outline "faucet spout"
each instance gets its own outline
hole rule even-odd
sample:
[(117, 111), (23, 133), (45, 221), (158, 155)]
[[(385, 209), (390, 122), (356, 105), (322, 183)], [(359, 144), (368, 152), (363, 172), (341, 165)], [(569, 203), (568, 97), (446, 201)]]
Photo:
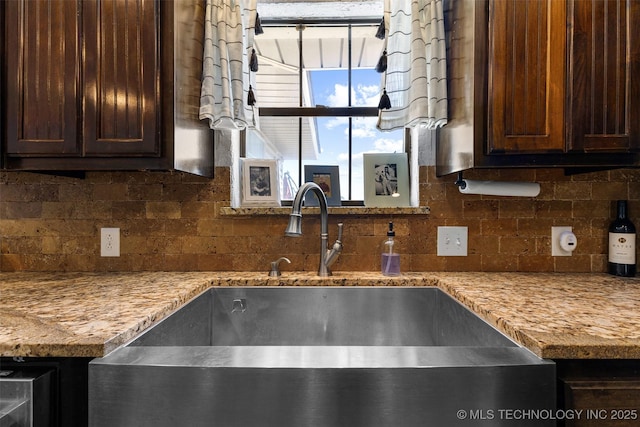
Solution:
[(285, 231), (285, 235), (292, 237), (299, 237), (302, 233), (302, 229), (301, 225), (302, 219), (302, 204), (307, 192), (312, 191), (318, 199), (320, 208), (321, 219), (320, 242), (320, 263), (318, 271), (318, 275), (322, 277), (332, 276), (329, 267), (337, 258), (342, 249), (341, 235), (342, 233), (342, 224), (339, 224), (339, 235), (338, 239), (330, 251), (327, 249), (328, 239), (328, 209), (326, 197), (321, 188), (316, 184), (312, 182), (307, 182), (302, 185), (297, 192), (293, 202), (289, 223)]

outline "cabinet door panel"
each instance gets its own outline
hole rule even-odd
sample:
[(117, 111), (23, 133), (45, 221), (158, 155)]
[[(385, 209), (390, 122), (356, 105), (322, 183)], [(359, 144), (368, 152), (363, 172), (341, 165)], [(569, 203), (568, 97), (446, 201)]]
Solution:
[(629, 427), (638, 425), (638, 406), (640, 402), (640, 382), (637, 378), (595, 379), (573, 379), (563, 380), (564, 387), (565, 409), (569, 410), (582, 411), (582, 417), (574, 420), (566, 420), (566, 427), (595, 427), (602, 426)]
[(488, 153), (560, 152), (564, 150), (565, 45), (566, 6), (564, 2), (551, 0), (535, 0), (524, 2), (515, 2), (511, 0), (490, 0), (489, 5), (489, 116)]
[(570, 68), (571, 72), (570, 101), (570, 149), (576, 151), (637, 151), (640, 147), (640, 83), (640, 39), (637, 26), (640, 21), (640, 2), (633, 0), (576, 0), (571, 2), (570, 13)]
[(80, 154), (78, 131), (81, 119), (76, 101), (79, 86), (78, 69), (78, 5), (75, 1), (61, 0), (32, 0), (23, 2), (11, 1), (6, 3), (7, 33), (7, 153), (26, 155), (71, 155)]
[(84, 102), (86, 115), (84, 127), (86, 154), (115, 156), (120, 155), (159, 155), (159, 141), (157, 127), (159, 66), (158, 52), (159, 26), (156, 0), (132, 0), (125, 2), (101, 1), (86, 2), (84, 11), (85, 35), (87, 46), (84, 68), (85, 84)]

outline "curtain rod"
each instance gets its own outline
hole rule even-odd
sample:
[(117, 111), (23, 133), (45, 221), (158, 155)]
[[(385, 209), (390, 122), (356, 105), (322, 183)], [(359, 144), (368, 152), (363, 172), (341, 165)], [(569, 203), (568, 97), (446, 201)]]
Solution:
[(292, 26), (300, 24), (324, 26), (330, 26), (336, 24), (367, 25), (379, 25), (382, 16), (365, 18), (326, 18), (322, 19), (316, 18), (288, 18), (284, 19), (272, 18), (263, 18), (261, 15), (261, 26), (273, 26), (292, 25)]

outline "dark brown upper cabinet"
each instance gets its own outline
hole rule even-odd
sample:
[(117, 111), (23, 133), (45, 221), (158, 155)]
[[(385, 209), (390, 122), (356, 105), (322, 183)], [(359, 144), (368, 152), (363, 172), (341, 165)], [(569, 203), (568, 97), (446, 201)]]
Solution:
[[(197, 76), (202, 72), (197, 52), (202, 50), (202, 40), (191, 34), (177, 34), (174, 29), (184, 7), (191, 13), (185, 15), (194, 20), (195, 0), (180, 0), (169, 2), (157, 0), (108, 1), (104, 0), (17, 0), (6, 2), (6, 130), (5, 167), (9, 169), (36, 170), (75, 170), (172, 169), (176, 167), (175, 130), (180, 126), (175, 119), (178, 115), (198, 142), (180, 141), (189, 146), (191, 164), (199, 154), (208, 165), (195, 167), (209, 176), (213, 173), (212, 132), (191, 113), (190, 123), (184, 123), (184, 114), (177, 114), (177, 91), (199, 85), (199, 81), (177, 85), (176, 79), (185, 74), (183, 67), (193, 66)], [(176, 58), (182, 53), (174, 51), (173, 46), (185, 46), (196, 45), (187, 60)], [(195, 20), (182, 27), (199, 28)], [(175, 38), (183, 36), (190, 38), (177, 43)], [(193, 112), (198, 106), (182, 106)], [(207, 147), (193, 150), (193, 144)], [(199, 86), (191, 88), (199, 93)]]
[(160, 155), (158, 132), (160, 69), (159, 63), (160, 23), (156, 8), (158, 3), (149, 0), (107, 1), (84, 1), (82, 14), (84, 54), (82, 63), (84, 120), (83, 124), (84, 150), (86, 155), (106, 155), (110, 156), (135, 155), (156, 156)]
[(80, 42), (79, 21), (80, 15), (79, 4), (72, 1), (49, 2), (37, 1), (6, 2), (7, 30), (7, 111), (7, 153), (19, 155), (51, 155), (55, 154), (78, 155), (82, 153), (80, 139), (81, 121)]
[(489, 15), (489, 88), (488, 92), (489, 124), (488, 153), (564, 151), (564, 101), (566, 92), (565, 71), (565, 51), (566, 6), (564, 2), (555, 0), (543, 1), (513, 1), (498, 0), (490, 2)]
[(569, 81), (568, 114), (568, 150), (573, 151), (595, 152), (640, 151), (640, 27), (640, 4), (637, 0), (613, 1), (589, 0), (576, 0), (568, 3), (568, 38), (569, 54), (568, 69)]
[(551, 167), (580, 168), (634, 166), (639, 164), (640, 134), (640, 34), (632, 28), (640, 22), (640, 2), (633, 0), (529, 0), (525, 1), (497, 0), (477, 1), (451, 1), (445, 12), (446, 31), (449, 50), (449, 90), (450, 108), (449, 123), (438, 131), (436, 174), (442, 175), (470, 168), (513, 167)]

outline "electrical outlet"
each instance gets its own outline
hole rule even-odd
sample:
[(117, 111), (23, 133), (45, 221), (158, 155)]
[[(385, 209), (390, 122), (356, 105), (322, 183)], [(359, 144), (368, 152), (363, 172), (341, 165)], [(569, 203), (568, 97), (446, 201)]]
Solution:
[(437, 232), (437, 256), (467, 256), (468, 244), (468, 227), (464, 226), (439, 226)]
[(120, 228), (101, 228), (101, 257), (120, 257)]
[(551, 234), (551, 238), (552, 256), (571, 256), (573, 252), (562, 249), (560, 245), (560, 236), (563, 232), (567, 231), (572, 232), (572, 226), (552, 226)]

